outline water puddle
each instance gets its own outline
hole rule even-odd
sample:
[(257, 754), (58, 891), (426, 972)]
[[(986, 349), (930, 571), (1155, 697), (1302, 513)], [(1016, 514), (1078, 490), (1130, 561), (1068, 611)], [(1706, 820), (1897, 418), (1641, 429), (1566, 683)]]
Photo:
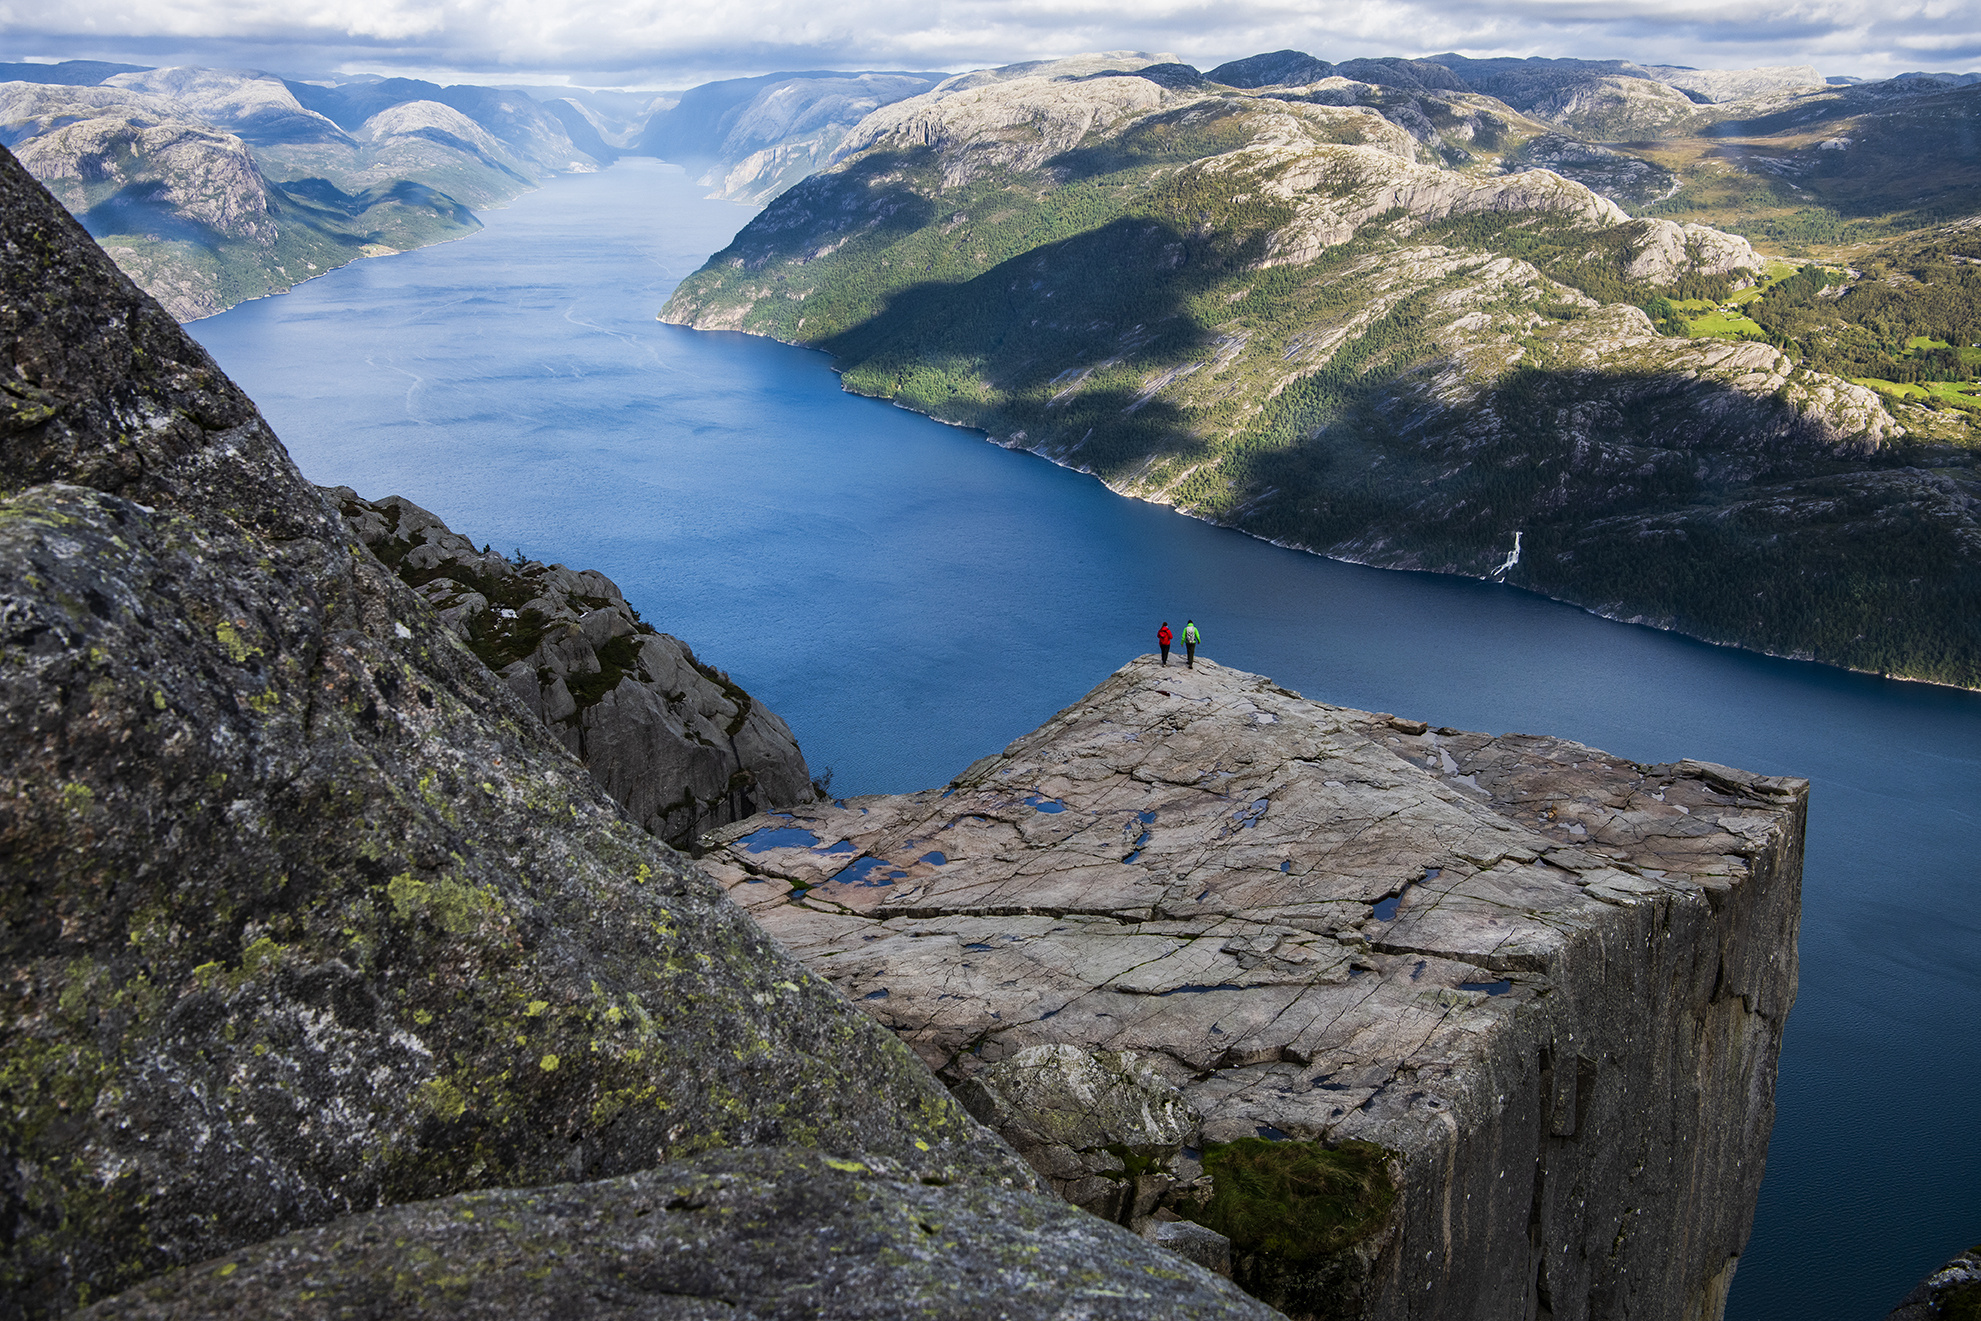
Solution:
[(1459, 989), (1467, 991), (1483, 992), (1488, 996), (1496, 996), (1508, 993), (1512, 987), (1509, 979), (1501, 979), (1496, 981), (1484, 982), (1463, 982), (1459, 984)]
[(1271, 1141), (1287, 1141), (1292, 1140), (1290, 1135), (1275, 1126), (1268, 1124), (1256, 1125), (1255, 1130), (1257, 1137)]
[(816, 847), (820, 841), (813, 832), (799, 827), (763, 827), (737, 840), (748, 852), (759, 853), (779, 848)]
[(828, 855), (842, 855), (855, 852), (856, 848), (849, 839), (843, 839), (832, 845), (815, 850)]
[(1037, 812), (1045, 814), (1056, 814), (1063, 813), (1066, 809), (1063, 802), (1036, 794), (1031, 794), (1024, 800), (1025, 804), (1034, 808)]
[(870, 1001), (889, 997), (890, 993), (887, 989), (882, 989), (868, 993), (861, 999)]
[(1138, 847), (1122, 858), (1123, 864), (1131, 864), (1136, 862), (1140, 855), (1141, 851)]
[(898, 879), (904, 879), (907, 874), (885, 859), (868, 856), (857, 860), (830, 879), (835, 882), (871, 887), (890, 886)]
[(1241, 985), (1234, 983), (1222, 983), (1218, 984), (1186, 984), (1160, 992), (1159, 996), (1168, 996), (1185, 993), (1202, 993), (1211, 991), (1236, 990), (1244, 989)]
[(919, 862), (939, 867), (946, 865), (947, 861), (946, 855), (940, 851), (931, 851), (920, 857)]
[(1261, 798), (1253, 801), (1250, 806), (1237, 814), (1234, 818), (1235, 824), (1244, 828), (1252, 828), (1263, 818), (1270, 806), (1270, 799)]

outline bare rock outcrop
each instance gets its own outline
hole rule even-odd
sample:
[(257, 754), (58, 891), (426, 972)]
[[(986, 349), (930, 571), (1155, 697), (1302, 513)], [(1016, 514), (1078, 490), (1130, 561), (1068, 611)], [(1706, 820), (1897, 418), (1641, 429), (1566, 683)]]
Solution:
[(721, 671), (697, 659), (687, 644), (643, 622), (610, 579), (595, 571), (506, 559), (451, 531), (437, 516), (400, 496), (373, 503), (344, 486), (326, 491), (365, 545), (433, 606), (440, 621), (484, 660), (563, 745), (584, 760), (604, 789), (644, 829), (678, 847), (690, 847), (701, 832), (766, 809), (787, 806), (812, 797), (809, 771), (788, 726)]
[[(1075, 705), (938, 791), (817, 804), (717, 831), (713, 870), (778, 940), (895, 1031), (1060, 1187), (1123, 1219), (1122, 1185), (1168, 1180), (1157, 1209), (1229, 1232), (1239, 1281), (1293, 1315), (1716, 1318), (1751, 1221), (1771, 1127), (1776, 1059), (1794, 988), (1805, 784), (1694, 762), (1645, 767), (1547, 736), (1473, 734), (1317, 703), (1200, 657), (1194, 670), (1136, 660)], [(1313, 1261), (1271, 1236), (1288, 1215), (1233, 1191), (1331, 1157), (1362, 1172), (1364, 1220)], [(1201, 1123), (1169, 1160), (1139, 1107), (1055, 1101), (1118, 1069), (1125, 1056), (1174, 1089)], [(1082, 1181), (1109, 1124), (1120, 1148), (1113, 1187)], [(1219, 1161), (1255, 1162), (1248, 1184)]]
[(1959, 1254), (1912, 1290), (1887, 1317), (1885, 1321), (1962, 1321), (1981, 1313), (1981, 1245)]
[(1714, 275), (1742, 272), (1752, 275), (1761, 271), (1765, 263), (1745, 238), (1698, 224), (1680, 225), (1667, 220), (1655, 219), (1641, 222), (1642, 230), (1632, 257), (1624, 269), (1628, 277), (1657, 285), (1669, 285), (1685, 274)]

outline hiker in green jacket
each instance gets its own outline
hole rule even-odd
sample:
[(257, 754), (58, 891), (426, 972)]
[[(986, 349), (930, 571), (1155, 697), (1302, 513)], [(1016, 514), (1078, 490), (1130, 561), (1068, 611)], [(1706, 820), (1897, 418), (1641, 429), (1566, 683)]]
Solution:
[(1201, 639), (1200, 633), (1193, 621), (1187, 620), (1183, 635), (1186, 651), (1186, 665), (1190, 668), (1194, 668), (1194, 653), (1197, 645)]

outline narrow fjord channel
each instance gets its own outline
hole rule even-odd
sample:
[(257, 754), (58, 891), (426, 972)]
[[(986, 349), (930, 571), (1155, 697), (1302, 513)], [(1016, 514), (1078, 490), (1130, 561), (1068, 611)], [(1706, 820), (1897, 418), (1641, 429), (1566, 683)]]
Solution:
[(789, 721), (816, 772), (830, 766), (842, 794), (932, 787), (1031, 728), (1153, 644), (1158, 623), (1197, 620), (1209, 655), (1323, 700), (1469, 729), (1550, 732), (1645, 762), (1692, 757), (1813, 780), (1801, 940), (1801, 994), (1787, 1034), (1767, 1181), (1728, 1312), (1737, 1321), (1880, 1318), (1914, 1282), (1981, 1233), (1981, 888), (1981, 697), (1723, 649), (1599, 618), (1501, 586), (1332, 564), (1110, 494), (1094, 480), (884, 404), (842, 394), (824, 356), (740, 335), (691, 332), (654, 321), (670, 290), (749, 218), (669, 167), (637, 160), (555, 184), (489, 216), (476, 238), (351, 267), (189, 327), (261, 406), (310, 479), (414, 499), (475, 540), (610, 574), (652, 623), (682, 637)]

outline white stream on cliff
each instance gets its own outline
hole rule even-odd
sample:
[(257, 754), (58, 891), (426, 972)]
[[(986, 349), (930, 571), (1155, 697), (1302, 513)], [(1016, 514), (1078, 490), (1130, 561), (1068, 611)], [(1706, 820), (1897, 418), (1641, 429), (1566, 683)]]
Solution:
[(652, 161), (631, 161), (521, 198), (470, 239), (349, 267), (190, 327), (260, 404), (311, 479), (415, 499), (479, 542), (607, 572), (651, 622), (683, 637), (791, 723), (816, 770), (835, 766), (839, 793), (932, 787), (1037, 724), (1153, 643), (1158, 623), (1198, 620), (1206, 654), (1325, 700), (1471, 729), (1548, 731), (1647, 762), (1688, 756), (1812, 779), (1799, 1003), (1790, 1022), (1768, 1180), (1728, 1313), (1738, 1321), (1881, 1317), (1921, 1276), (1981, 1236), (1981, 1049), (1981, 882), (1981, 696), (1757, 656), (1598, 618), (1497, 584), (1337, 565), (1109, 494), (1097, 481), (887, 405), (842, 394), (823, 355), (734, 334), (699, 334), (653, 321), (669, 291), (750, 216)]

